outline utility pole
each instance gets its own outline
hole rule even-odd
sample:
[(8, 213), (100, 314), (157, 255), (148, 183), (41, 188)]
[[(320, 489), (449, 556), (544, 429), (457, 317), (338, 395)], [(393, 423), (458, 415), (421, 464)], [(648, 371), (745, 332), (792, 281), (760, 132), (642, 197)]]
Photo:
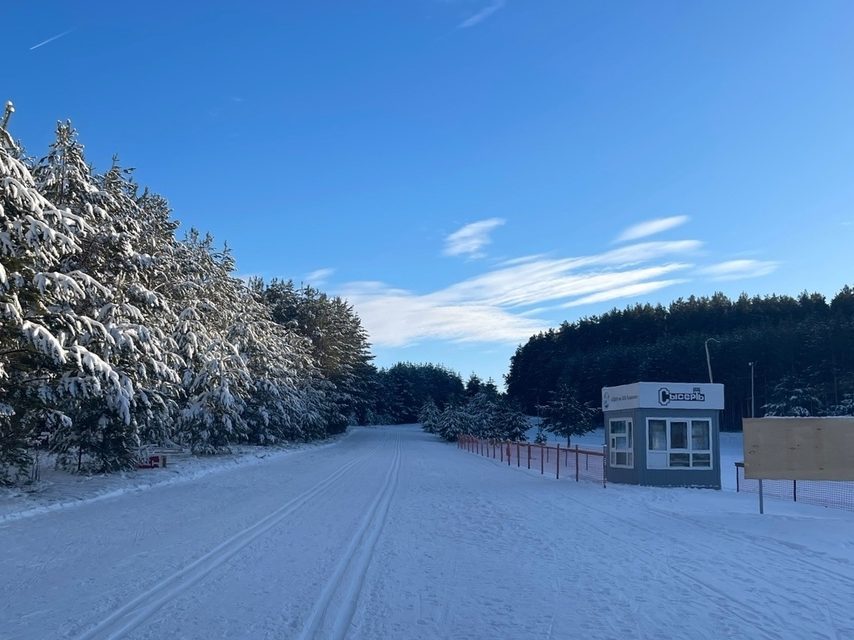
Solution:
[(713, 383), (712, 369), (711, 367), (709, 351), (708, 343), (711, 341), (718, 343), (720, 342), (716, 339), (712, 338), (708, 338), (705, 342), (705, 351), (707, 363), (709, 378), (710, 383)]

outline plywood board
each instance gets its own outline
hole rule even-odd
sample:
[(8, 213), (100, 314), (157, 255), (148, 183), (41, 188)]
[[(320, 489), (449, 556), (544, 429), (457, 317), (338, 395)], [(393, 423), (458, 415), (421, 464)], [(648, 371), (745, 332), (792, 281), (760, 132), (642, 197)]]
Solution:
[(833, 480), (854, 481), (854, 418), (780, 418), (744, 419), (744, 478), (755, 479)]

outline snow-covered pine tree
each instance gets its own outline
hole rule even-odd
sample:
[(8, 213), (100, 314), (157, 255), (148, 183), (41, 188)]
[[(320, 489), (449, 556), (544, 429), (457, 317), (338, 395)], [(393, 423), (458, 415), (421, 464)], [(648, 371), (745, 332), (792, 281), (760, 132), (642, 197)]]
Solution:
[(310, 340), (313, 358), (320, 375), (333, 386), (326, 389), (327, 409), (327, 425), (330, 432), (340, 431), (350, 422), (365, 422), (370, 406), (369, 396), (376, 371), (370, 363), (372, 357), (366, 333), (352, 307), (340, 297), (331, 297), (310, 286), (296, 288), (292, 281), (273, 280), (264, 290), (264, 301), (269, 305), (273, 319)]
[(498, 404), (495, 415), (496, 431), (498, 438), (513, 441), (526, 441), (529, 424), (527, 418), (521, 410), (517, 403), (507, 398), (503, 398)]
[(437, 432), (440, 437), (447, 441), (452, 442), (457, 440), (460, 435), (467, 433), (468, 421), (469, 419), (464, 408), (458, 405), (451, 403), (442, 412), (440, 416)]
[[(44, 425), (64, 427), (72, 420), (65, 411), (73, 411), (76, 405), (88, 403), (97, 394), (102, 414), (113, 416), (125, 426), (129, 423), (132, 389), (110, 363), (107, 356), (115, 339), (97, 319), (77, 310), (86, 308), (106, 288), (83, 271), (65, 271), (64, 266), (70, 257), (81, 252), (80, 241), (91, 231), (83, 218), (67, 209), (59, 209), (39, 192), (30, 171), (13, 155), (14, 143), (5, 130), (0, 130), (0, 312), (4, 319), (0, 333), (0, 376), (4, 381), (4, 402), (11, 410), (3, 410), (13, 427), (9, 431), (30, 440), (39, 436)], [(111, 468), (115, 461), (111, 458), (101, 461), (103, 467)], [(97, 445), (111, 437), (103, 434)], [(93, 444), (79, 439), (78, 446)], [(78, 449), (78, 465), (84, 450)]]
[(142, 226), (140, 209), (134, 197), (136, 187), (115, 163), (106, 177), (100, 180), (92, 174), (73, 128), (68, 122), (57, 125), (56, 138), (48, 153), (35, 168), (34, 177), (41, 192), (56, 204), (78, 215), (86, 224), (87, 234), (79, 240), (83, 251), (67, 256), (62, 262), (60, 271), (72, 277), (87, 274), (83, 284), (90, 287), (89, 295), (77, 305), (76, 312), (92, 319), (100, 333), (90, 331), (88, 347), (109, 362), (119, 376), (122, 386), (131, 393), (130, 419), (103, 411), (103, 403), (91, 381), (79, 379), (87, 375), (83, 371), (67, 383), (90, 389), (84, 398), (78, 398), (67, 411), (72, 422), (57, 431), (52, 447), (66, 455), (59, 460), (67, 460), (67, 455), (72, 449), (83, 450), (97, 459), (99, 468), (117, 468), (131, 464), (140, 440), (162, 442), (168, 439), (167, 425), (172, 423), (178, 379), (170, 363), (174, 360), (163, 332), (149, 326), (152, 319), (165, 313), (163, 300), (143, 284), (142, 273), (151, 269), (151, 262), (140, 254), (136, 244), (151, 236)]
[(240, 281), (232, 277), (233, 262), (227, 250), (216, 252), (211, 236), (202, 237), (194, 230), (190, 230), (185, 240), (180, 243), (175, 255), (178, 278), (168, 287), (173, 309), (179, 310), (173, 337), (183, 362), (181, 378), (187, 400), (180, 414), (178, 437), (197, 453), (211, 454), (229, 450), (230, 445), (248, 439), (249, 427), (245, 419), (246, 403), (253, 390), (250, 372), (236, 345), (228, 339), (230, 329), (241, 310)]
[(854, 394), (845, 394), (840, 402), (832, 407), (828, 414), (828, 415), (839, 416), (854, 416)]
[(542, 408), (543, 420), (542, 425), (543, 429), (556, 435), (566, 438), (568, 447), (571, 443), (571, 437), (582, 435), (591, 431), (595, 428), (593, 421), (596, 410), (581, 402), (571, 388), (567, 385), (561, 385), (552, 395), (551, 400)]
[(308, 395), (316, 395), (315, 388), (303, 383), (317, 376), (311, 354), (311, 345), (308, 339), (298, 336), (292, 329), (271, 321), (269, 310), (263, 303), (261, 284), (256, 281), (241, 289), (242, 313), (236, 317), (229, 330), (228, 338), (237, 348), (245, 361), (253, 383), (253, 389), (247, 400), (246, 413), (250, 442), (261, 444), (303, 439), (308, 435), (314, 436), (318, 424), (322, 424), (322, 415), (309, 415), (316, 410)]
[(431, 398), (423, 405), (419, 414), (419, 420), (422, 424), (422, 428), (429, 433), (436, 433), (438, 428), (441, 415), (435, 403)]
[(792, 416), (803, 417), (824, 415), (822, 403), (816, 388), (808, 382), (795, 376), (784, 376), (775, 386), (772, 392), (770, 402), (763, 407), (766, 416)]
[(489, 392), (483, 391), (479, 391), (472, 397), (468, 401), (465, 406), (465, 413), (467, 417), (466, 433), (485, 438), (497, 437), (498, 432), (496, 420), (497, 398), (492, 396)]

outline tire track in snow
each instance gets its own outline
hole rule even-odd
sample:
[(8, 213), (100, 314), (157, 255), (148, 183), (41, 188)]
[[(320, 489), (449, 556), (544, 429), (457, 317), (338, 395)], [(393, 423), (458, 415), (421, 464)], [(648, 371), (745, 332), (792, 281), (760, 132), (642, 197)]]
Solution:
[[(377, 542), (383, 530), (391, 503), (398, 484), (401, 459), (400, 435), (398, 435), (391, 465), (382, 486), (363, 520), (353, 536), (335, 570), (323, 589), (309, 616), (300, 636), (300, 640), (338, 640), (346, 637), (355, 612), (360, 594), (364, 586), (366, 574), (374, 554)], [(332, 602), (337, 603), (337, 608), (329, 609)]]
[(326, 478), (250, 526), (245, 528), (189, 564), (156, 584), (117, 609), (90, 629), (78, 636), (76, 640), (95, 640), (101, 638), (116, 639), (142, 624), (155, 612), (197, 583), (212, 571), (227, 561), (248, 545), (314, 498), (328, 491), (330, 487), (357, 465), (374, 454), (373, 450), (367, 454), (345, 464)]

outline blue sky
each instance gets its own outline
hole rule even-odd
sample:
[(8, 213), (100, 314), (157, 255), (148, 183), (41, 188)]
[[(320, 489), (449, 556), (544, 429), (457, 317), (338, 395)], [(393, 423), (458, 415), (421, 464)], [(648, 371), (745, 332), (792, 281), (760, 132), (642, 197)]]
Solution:
[(233, 248), (241, 275), (294, 278), (349, 297), (369, 330), (380, 365), (401, 359), (442, 362), (463, 372), (501, 378), (516, 345), (541, 328), (637, 302), (664, 302), (686, 295), (819, 291), (831, 295), (854, 278), (854, 73), (854, 5), (850, 2), (574, 2), (563, 0), (387, 0), (306, 2), (108, 3), (14, 3), (5, 8), (0, 88), (18, 107), (11, 128), (34, 156), (45, 152), (56, 120), (71, 117), (95, 167), (105, 168), (115, 152), (143, 183), (168, 197), (182, 226), (206, 229)]

